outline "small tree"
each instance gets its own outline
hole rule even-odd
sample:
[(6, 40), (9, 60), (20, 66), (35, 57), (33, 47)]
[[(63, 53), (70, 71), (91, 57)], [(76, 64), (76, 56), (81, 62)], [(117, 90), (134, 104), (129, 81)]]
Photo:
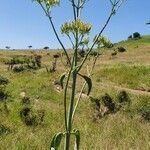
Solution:
[(128, 37), (128, 41), (129, 40), (133, 38), (132, 35), (129, 35)]
[(134, 34), (133, 32), (133, 38), (136, 39), (141, 38), (141, 36), (139, 32), (135, 32)]
[(4, 48), (9, 49), (10, 49), (10, 46), (7, 46)]
[(50, 47), (46, 46), (42, 49), (48, 50), (49, 48)]
[(27, 47), (30, 49), (33, 47), (31, 45)]
[[(73, 15), (74, 17), (72, 21), (66, 22), (61, 26), (61, 33), (67, 36), (72, 46), (72, 48), (74, 52), (72, 58), (70, 59), (69, 55), (66, 49), (64, 44), (61, 40), (56, 29), (52, 19), (52, 14), (51, 12), (53, 7), (59, 5), (61, 1), (57, 0), (32, 0), (37, 2), (41, 7), (48, 18), (48, 19), (56, 37), (64, 52), (70, 68), (68, 72), (64, 73), (60, 78), (60, 82), (63, 89), (64, 86), (64, 116), (65, 130), (66, 131), (55, 134), (52, 140), (51, 145), (51, 150), (56, 150), (59, 146), (62, 138), (65, 137), (64, 148), (64, 150), (69, 150), (71, 146), (71, 135), (74, 135), (76, 140), (75, 141), (75, 150), (79, 150), (80, 140), (80, 134), (79, 130), (73, 128), (74, 117), (75, 115), (76, 109), (78, 105), (81, 98), (81, 96), (86, 85), (87, 83), (88, 87), (87, 95), (89, 95), (91, 91), (92, 86), (91, 73), (95, 65), (97, 59), (94, 60), (91, 71), (86, 75), (82, 75), (80, 72), (84, 65), (89, 55), (96, 45), (103, 32), (113, 16), (114, 16), (116, 12), (123, 2), (125, 0), (107, 0), (109, 1), (111, 6), (111, 10), (109, 15), (104, 25), (97, 35), (96, 36), (94, 41), (88, 42), (86, 40), (86, 49), (87, 53), (86, 54), (81, 62), (78, 62), (78, 52), (80, 49), (84, 49), (83, 46), (83, 41), (87, 36), (89, 39), (89, 34), (91, 30), (92, 26), (90, 23), (84, 22), (81, 18), (81, 14), (84, 7), (88, 0), (71, 0), (67, 1), (71, 4), (73, 11)], [(79, 76), (85, 80), (85, 83), (84, 83), (79, 96), (77, 100), (75, 97), (77, 85), (77, 77)], [(73, 82), (72, 83), (72, 86), (70, 99), (67, 103), (67, 94), (69, 86), (69, 81)], [(65, 77), (66, 78), (65, 87), (64, 85)]]

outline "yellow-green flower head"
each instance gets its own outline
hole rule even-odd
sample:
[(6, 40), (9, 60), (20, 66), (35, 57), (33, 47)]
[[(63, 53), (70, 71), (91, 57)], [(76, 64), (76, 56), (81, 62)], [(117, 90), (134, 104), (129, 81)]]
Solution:
[(44, 3), (46, 6), (51, 7), (59, 4), (60, 2), (60, 0), (32, 0), (37, 2), (40, 3)]
[(73, 21), (67, 22), (65, 22), (61, 27), (61, 32), (67, 34), (71, 32), (74, 33), (79, 32), (81, 34), (88, 34), (90, 32), (92, 25), (91, 24), (82, 22), (80, 19), (78, 19)]
[[(97, 44), (99, 48), (101, 46), (108, 47), (108, 48), (113, 46), (113, 45), (110, 40), (106, 37), (105, 36), (101, 36), (97, 37), (99, 36), (96, 35), (93, 40), (94, 43), (96, 40), (96, 44)], [(98, 37), (98, 39), (96, 38)]]

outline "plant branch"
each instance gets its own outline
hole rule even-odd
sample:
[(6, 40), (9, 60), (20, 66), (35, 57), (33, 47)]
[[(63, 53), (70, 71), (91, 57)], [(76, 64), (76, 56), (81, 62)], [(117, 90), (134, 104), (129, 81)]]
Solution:
[(71, 43), (73, 48), (74, 48), (74, 44), (72, 40), (70, 35), (68, 34), (66, 34), (69, 39)]
[(41, 7), (45, 13), (49, 20), (55, 35), (57, 39), (64, 51), (70, 66), (71, 66), (71, 64), (68, 53), (67, 53), (66, 49), (61, 41), (55, 28), (54, 24), (52, 20), (52, 17), (51, 17), (49, 12), (45, 9), (41, 2), (39, 2), (39, 3)]
[(78, 69), (78, 73), (80, 71), (86, 60), (90, 53), (94, 47), (99, 38), (107, 26), (111, 19), (114, 13), (114, 4), (111, 11), (111, 12), (103, 27), (99, 33), (96, 39), (91, 47), (88, 51), (85, 57), (81, 63), (81, 64)]

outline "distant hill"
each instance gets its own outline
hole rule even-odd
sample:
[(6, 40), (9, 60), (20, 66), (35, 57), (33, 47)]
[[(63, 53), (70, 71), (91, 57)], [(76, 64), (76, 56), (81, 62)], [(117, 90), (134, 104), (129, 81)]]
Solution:
[(121, 44), (122, 46), (122, 44), (128, 46), (133, 46), (141, 44), (150, 44), (150, 35), (145, 35), (140, 38), (138, 39), (130, 39), (121, 41), (117, 44)]

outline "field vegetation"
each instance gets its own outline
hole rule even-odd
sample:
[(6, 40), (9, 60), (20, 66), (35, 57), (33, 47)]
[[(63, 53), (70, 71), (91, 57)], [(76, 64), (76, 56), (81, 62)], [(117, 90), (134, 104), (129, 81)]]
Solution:
[[(129, 149), (150, 150), (150, 36), (148, 35), (137, 39), (130, 39), (114, 44), (114, 46), (110, 48), (101, 48), (97, 50), (100, 55), (98, 58), (92, 77), (93, 85), (92, 91), (89, 96), (83, 93), (82, 98), (75, 117), (75, 126), (80, 129), (81, 135), (81, 141), (80, 150), (95, 150), (106, 149), (125, 150)], [(28, 50), (0, 50), (0, 123), (0, 149), (3, 150), (45, 150), (49, 149), (52, 136), (57, 132), (64, 130), (64, 113), (62, 96), (63, 98), (63, 91), (58, 80), (61, 74), (68, 69), (66, 58), (61, 50), (51, 50), (45, 49), (35, 50), (31, 48)], [(91, 62), (95, 60), (95, 55), (91, 55), (81, 71), (86, 73), (91, 67)], [(76, 96), (80, 94), (80, 89), (82, 85), (82, 80), (78, 77), (78, 87)], [(10, 70), (9, 66), (13, 61), (11, 60), (18, 60)], [(119, 47), (123, 47), (126, 51), (122, 52), (117, 51)], [(19, 68), (23, 66), (22, 70), (17, 71), (13, 68)], [(72, 50), (68, 50), (70, 57), (72, 54)], [(78, 62), (82, 60), (82, 58), (79, 54)], [(70, 85), (69, 89), (68, 93), (72, 90)], [(59, 149), (63, 147), (63, 143)]]

